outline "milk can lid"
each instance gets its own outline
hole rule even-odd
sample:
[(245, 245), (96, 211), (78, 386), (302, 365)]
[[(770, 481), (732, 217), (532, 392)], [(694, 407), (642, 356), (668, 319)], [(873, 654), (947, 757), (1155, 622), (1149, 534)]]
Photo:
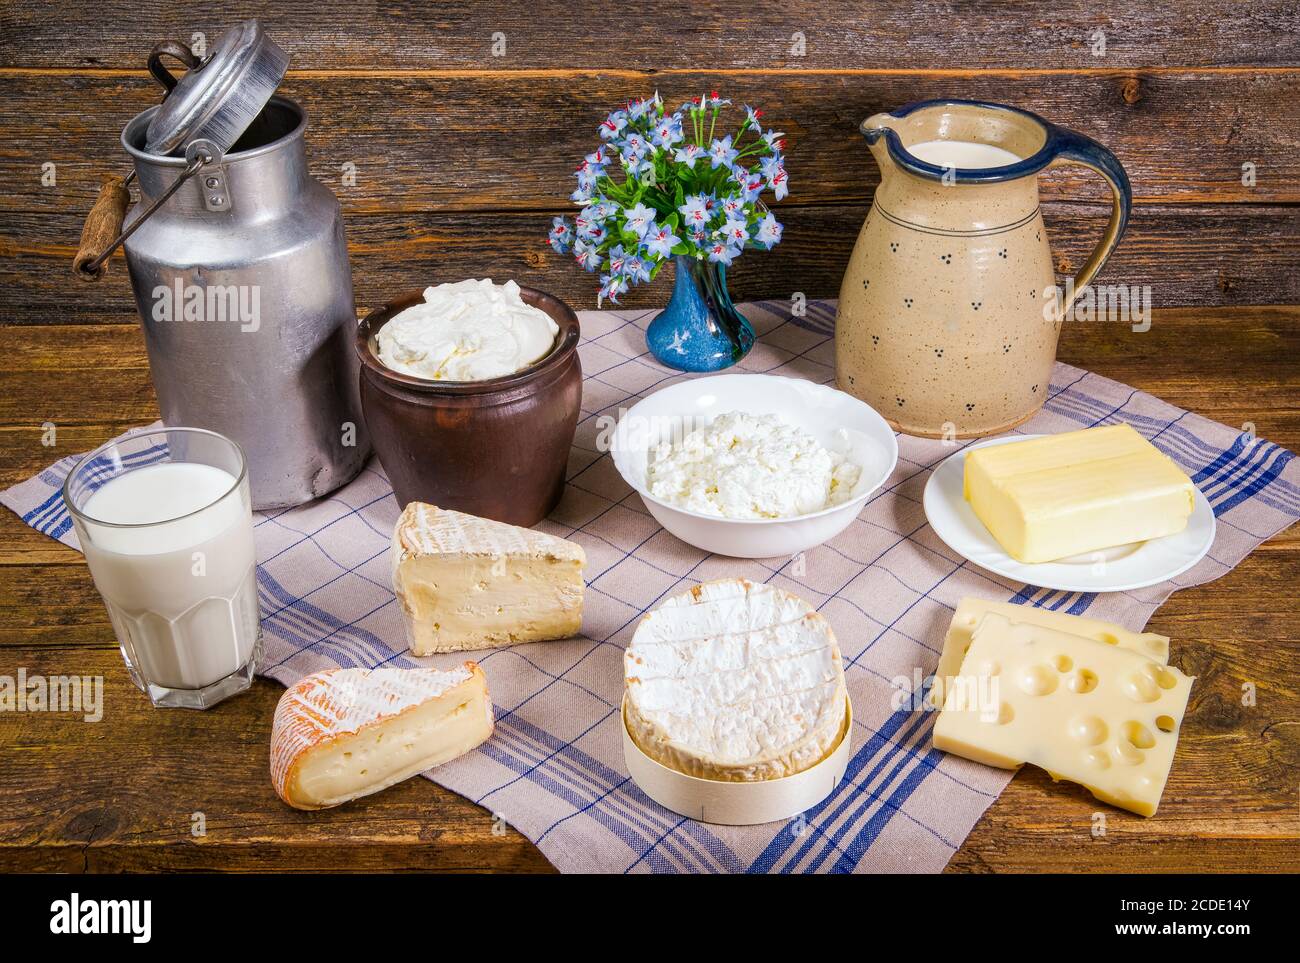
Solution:
[[(267, 37), (256, 19), (249, 19), (229, 28), (217, 39), (210, 56), (192, 66), (174, 85), (147, 128), (145, 149), (148, 153), (167, 155), (177, 152), (196, 139), (207, 140), (222, 153), (229, 150), (262, 110), (284, 77), (289, 61), (288, 54)], [(149, 67), (164, 85), (170, 80), (165, 69), (156, 68), (157, 50)]]

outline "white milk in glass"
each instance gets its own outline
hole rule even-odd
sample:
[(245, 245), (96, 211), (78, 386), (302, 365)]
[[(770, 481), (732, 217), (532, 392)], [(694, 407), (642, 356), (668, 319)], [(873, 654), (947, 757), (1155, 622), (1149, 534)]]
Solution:
[[(252, 520), (230, 473), (208, 464), (170, 462), (139, 468), (109, 480), (86, 501), (82, 510), (91, 538), (82, 540), (88, 564), (128, 658), (147, 682), (176, 689), (198, 689), (216, 682), (247, 665), (259, 636)], [(95, 524), (95, 520), (148, 526), (141, 528), (117, 528)]]
[(943, 168), (972, 169), (998, 167), (1017, 163), (1022, 160), (1020, 156), (997, 146), (982, 143), (956, 140), (933, 140), (916, 144), (905, 149), (913, 156), (920, 160)]

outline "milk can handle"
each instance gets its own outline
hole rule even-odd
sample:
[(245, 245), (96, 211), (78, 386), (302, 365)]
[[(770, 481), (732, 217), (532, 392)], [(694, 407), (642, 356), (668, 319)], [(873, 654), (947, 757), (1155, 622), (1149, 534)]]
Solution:
[[(78, 251), (74, 259), (74, 274), (84, 281), (96, 281), (103, 276), (108, 258), (121, 244), (185, 183), (205, 165), (213, 160), (212, 155), (202, 152), (206, 142), (195, 142), (186, 153), (189, 162), (179, 177), (124, 231), (123, 224), (130, 201), (128, 186), (135, 177), (134, 171), (123, 177), (107, 177), (85, 222)], [(170, 57), (179, 61), (192, 71), (205, 62), (188, 47), (172, 41), (164, 41), (153, 47), (147, 62), (149, 72), (169, 95), (179, 82), (163, 64), (162, 57)]]
[(172, 75), (162, 63), (162, 56), (169, 56), (181, 62), (189, 69), (194, 70), (202, 64), (202, 59), (194, 54), (190, 48), (172, 41), (165, 41), (156, 45), (150, 53), (147, 63), (149, 72), (169, 94), (178, 83), (177, 78)]
[[(129, 201), (127, 186), (134, 177), (134, 171), (124, 178), (112, 177), (106, 180), (85, 222), (79, 248), (74, 260), (74, 274), (83, 281), (97, 281), (103, 276), (105, 263), (114, 251), (141, 225), (151, 216), (186, 182), (214, 158), (209, 154), (195, 153), (182, 173), (124, 231), (123, 224)], [(106, 247), (102, 246), (108, 238), (113, 238)]]

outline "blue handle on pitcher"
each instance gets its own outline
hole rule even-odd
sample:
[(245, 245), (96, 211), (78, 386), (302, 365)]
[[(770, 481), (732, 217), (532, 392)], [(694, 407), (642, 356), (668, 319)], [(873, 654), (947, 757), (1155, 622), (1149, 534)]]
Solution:
[[(1061, 161), (1078, 164), (1096, 172), (1106, 180), (1111, 188), (1113, 204), (1112, 214), (1102, 239), (1074, 278), (1074, 301), (1100, 271), (1124, 234), (1131, 214), (1132, 194), (1129, 179), (1120, 161), (1110, 150), (1091, 138), (1066, 128), (1048, 124), (1048, 141), (1044, 148), (1053, 151), (1051, 162)], [(1071, 306), (1065, 303), (1060, 309), (1066, 310)]]

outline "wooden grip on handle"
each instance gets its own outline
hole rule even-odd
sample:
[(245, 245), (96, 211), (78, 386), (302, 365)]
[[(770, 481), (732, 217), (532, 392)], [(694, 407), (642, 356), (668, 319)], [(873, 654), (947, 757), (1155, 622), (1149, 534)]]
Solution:
[(111, 176), (106, 178), (97, 198), (85, 221), (78, 251), (74, 259), (74, 274), (84, 281), (97, 281), (103, 276), (111, 259), (107, 259), (94, 271), (87, 270), (89, 263), (105, 250), (121, 232), (126, 212), (130, 202), (130, 193), (126, 186), (124, 177)]

